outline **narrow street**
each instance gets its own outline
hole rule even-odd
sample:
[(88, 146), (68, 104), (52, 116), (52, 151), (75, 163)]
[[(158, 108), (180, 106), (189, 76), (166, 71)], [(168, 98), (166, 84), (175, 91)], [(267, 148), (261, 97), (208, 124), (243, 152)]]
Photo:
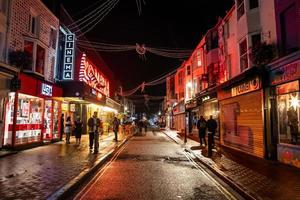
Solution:
[(147, 132), (147, 135), (138, 135), (134, 137), (118, 151), (111, 161), (106, 164), (87, 184), (81, 187), (80, 191), (69, 199), (154, 199), (243, 199), (228, 186), (212, 175), (205, 171), (204, 167), (195, 162), (190, 154), (184, 151), (182, 147), (171, 140), (163, 133), (159, 132)]

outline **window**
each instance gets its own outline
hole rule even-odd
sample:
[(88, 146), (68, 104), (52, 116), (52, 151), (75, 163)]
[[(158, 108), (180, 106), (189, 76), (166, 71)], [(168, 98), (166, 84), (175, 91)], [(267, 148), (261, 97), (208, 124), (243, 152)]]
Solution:
[(247, 45), (247, 40), (245, 39), (239, 44), (240, 56), (240, 64), (241, 72), (248, 68), (248, 61), (247, 48), (248, 50)]
[(6, 14), (7, 10), (7, 2), (9, 1), (5, 0), (0, 0), (0, 12)]
[(297, 24), (296, 19), (297, 21), (296, 7), (297, 6), (293, 5), (280, 14), (280, 21), (282, 40), (283, 53), (289, 53), (294, 51), (298, 49), (300, 47), (299, 46), (296, 41), (298, 41), (297, 36), (298, 36), (299, 26), (297, 26)]
[(45, 57), (45, 49), (38, 45), (37, 44), (36, 59), (36, 69), (35, 71), (40, 74), (44, 74)]
[(191, 71), (190, 66), (187, 66), (187, 75), (191, 75)]
[(279, 143), (291, 144), (300, 146), (300, 136), (299, 132), (300, 128), (299, 126), (300, 114), (299, 103), (300, 101), (299, 84), (298, 80), (290, 83), (284, 84), (276, 88), (277, 96), (278, 128), (279, 139)]
[(182, 85), (183, 83), (183, 74), (181, 70), (178, 75), (178, 85)]
[[(34, 49), (34, 43), (30, 41), (26, 41), (25, 39), (24, 44), (24, 51), (28, 52), (31, 56), (31, 57), (33, 61)], [(25, 65), (24, 70), (28, 70), (33, 71), (33, 67), (32, 65), (30, 66), (26, 66)]]
[(196, 51), (197, 59), (197, 66), (200, 67), (203, 65), (203, 61), (202, 63), (203, 59), (203, 49), (201, 49), (203, 48), (199, 49)]
[(32, 13), (30, 13), (29, 18), (29, 30), (30, 34), (37, 36), (38, 34), (38, 17)]
[(252, 42), (252, 48), (254, 48), (258, 47), (261, 43), (261, 34), (256, 34), (251, 36)]
[(230, 36), (229, 21), (226, 21), (224, 25), (224, 29), (223, 27), (224, 31), (224, 38), (226, 39), (230, 37)]
[(50, 35), (50, 47), (52, 47), (52, 49), (56, 49), (57, 37), (57, 31), (53, 28), (51, 28)]
[(258, 7), (259, 5), (259, 0), (249, 0), (249, 9), (253, 9)]
[(227, 68), (226, 72), (227, 70), (226, 75), (226, 80), (227, 80), (231, 79), (232, 75), (231, 73), (232, 69), (232, 56), (230, 55), (229, 54), (226, 58), (226, 67), (227, 65), (226, 69)]
[(237, 19), (239, 20), (244, 14), (245, 13), (244, 0), (237, 0)]
[(43, 47), (33, 40), (34, 41), (26, 40), (24, 42), (24, 51), (28, 52), (31, 55), (33, 63), (29, 66), (24, 67), (24, 70), (26, 70), (39, 73), (39, 74), (44, 75), (45, 63), (46, 65), (45, 61), (46, 51), (44, 47)]

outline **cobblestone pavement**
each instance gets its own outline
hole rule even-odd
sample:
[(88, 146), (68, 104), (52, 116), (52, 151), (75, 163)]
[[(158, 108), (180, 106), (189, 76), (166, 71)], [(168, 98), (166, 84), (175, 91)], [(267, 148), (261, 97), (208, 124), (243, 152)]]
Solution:
[[(211, 166), (215, 171), (231, 180), (256, 198), (259, 199), (280, 199), (284, 200), (289, 199), (300, 199), (300, 169), (289, 166), (276, 162), (272, 162), (265, 160), (248, 157), (244, 155), (242, 156), (229, 150), (221, 148), (214, 150), (212, 158), (207, 158), (207, 150), (200, 147), (198, 142), (188, 138), (187, 147), (189, 148), (204, 162)], [(180, 144), (183, 144), (183, 141), (178, 135), (176, 131), (163, 131)]]
[[(71, 144), (65, 144), (64, 142), (60, 142), (23, 151), (16, 154), (0, 158), (0, 199), (45, 199), (64, 185), (86, 168), (93, 166), (94, 162), (103, 156), (108, 152), (114, 148), (116, 144), (113, 140), (113, 134), (105, 135), (100, 137), (100, 150), (99, 154), (94, 154), (89, 152), (88, 139), (88, 135), (83, 135), (82, 140), (82, 144), (78, 147), (73, 144), (75, 144), (74, 137), (71, 141)], [(121, 140), (126, 137), (121, 134), (118, 139)]]

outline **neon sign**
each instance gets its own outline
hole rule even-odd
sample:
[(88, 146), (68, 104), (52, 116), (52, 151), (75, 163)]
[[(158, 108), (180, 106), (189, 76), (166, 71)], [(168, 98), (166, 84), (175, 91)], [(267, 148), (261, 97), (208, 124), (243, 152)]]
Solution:
[[(87, 84), (91, 87), (98, 92), (99, 92), (106, 95), (107, 96), (109, 96), (109, 82), (105, 78), (98, 68), (95, 66), (87, 59), (86, 54), (83, 54), (81, 61), (81, 64), (79, 74), (79, 81), (85, 82)], [(99, 95), (97, 93), (98, 98), (101, 96), (102, 98), (102, 95)]]
[(66, 37), (65, 47), (64, 60), (63, 76), (63, 80), (73, 80), (73, 76), (74, 60), (74, 51), (75, 35), (73, 34), (67, 34)]

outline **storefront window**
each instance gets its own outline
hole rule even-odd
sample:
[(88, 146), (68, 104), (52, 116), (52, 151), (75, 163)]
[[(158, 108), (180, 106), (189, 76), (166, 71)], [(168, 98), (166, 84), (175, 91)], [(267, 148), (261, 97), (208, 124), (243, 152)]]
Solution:
[(277, 91), (278, 97), (277, 95), (278, 113), (278, 124), (279, 142), (282, 143), (289, 144), (300, 145), (299, 125), (300, 111), (299, 106), (300, 108), (299, 89), (299, 85), (298, 80), (294, 82), (285, 84), (277, 87)]
[[(41, 136), (42, 124), (43, 99), (22, 94), (19, 94), (18, 103), (17, 115), (16, 128), (16, 145), (25, 144), (40, 141)], [(9, 93), (9, 101), (7, 105), (5, 132), (5, 145), (11, 145), (12, 137), (13, 123), (14, 105), (15, 97), (15, 93)]]
[(51, 127), (52, 123), (52, 100), (45, 100), (45, 104), (44, 117), (44, 132), (43, 139), (45, 140), (49, 140), (47, 141), (51, 140), (52, 136), (51, 135), (52, 125)]
[(204, 115), (203, 115), (206, 120), (208, 120), (210, 117), (211, 114), (214, 120), (215, 119), (217, 121), (218, 125), (215, 135), (218, 136), (219, 136), (219, 114), (218, 101), (216, 100), (212, 101), (206, 102), (204, 104)]
[(60, 136), (59, 130), (60, 118), (60, 112), (59, 107), (60, 103), (58, 101), (54, 101), (53, 104), (53, 139), (58, 139)]

